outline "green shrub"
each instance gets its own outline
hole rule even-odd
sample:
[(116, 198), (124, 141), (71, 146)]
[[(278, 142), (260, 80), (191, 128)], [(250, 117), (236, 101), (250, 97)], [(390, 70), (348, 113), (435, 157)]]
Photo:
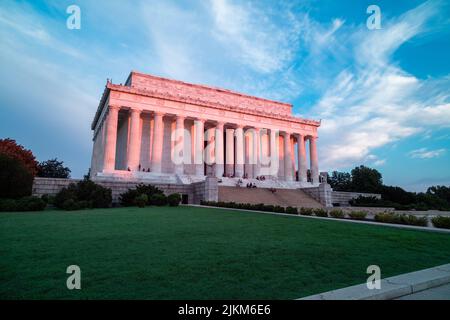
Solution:
[(276, 208), (272, 205), (264, 205), (263, 210), (264, 211), (270, 212), (274, 212), (274, 208)]
[(433, 225), (437, 228), (441, 228), (450, 229), (450, 217), (446, 216), (435, 216), (437, 217), (433, 217), (432, 220)]
[(141, 208), (145, 207), (148, 202), (148, 196), (145, 194), (139, 194), (135, 199), (135, 205), (136, 205)]
[(72, 200), (75, 202), (77, 197), (76, 192), (76, 185), (75, 183), (71, 183), (66, 187), (61, 189), (55, 196), (54, 201), (54, 205), (58, 208), (59, 208), (63, 209), (65, 206), (65, 202), (68, 200)]
[(167, 198), (167, 202), (168, 200), (169, 206), (170, 206), (174, 207), (179, 205), (181, 201), (181, 195), (178, 193), (172, 193), (174, 194), (170, 194)]
[(41, 211), (45, 209), (47, 205), (41, 198), (32, 196), (24, 197), (20, 199), (0, 199), (0, 211), (4, 212), (8, 211), (12, 212), (17, 211)]
[(52, 205), (54, 205), (55, 197), (54, 195), (47, 195), (47, 198), (46, 196), (45, 200), (43, 199), (47, 204)]
[(285, 211), (288, 214), (292, 214), (297, 215), (298, 213), (298, 209), (295, 207), (288, 206)]
[(75, 210), (79, 210), (80, 208), (78, 204), (73, 198), (69, 198), (64, 201), (61, 207), (61, 209), (63, 209), (69, 211)]
[(381, 213), (377, 213), (375, 216), (375, 221), (380, 222), (387, 223), (400, 224), (420, 226), (426, 226), (428, 225), (428, 221), (426, 217), (418, 217), (414, 215), (407, 215), (399, 214), (388, 212), (383, 212)]
[(18, 200), (16, 200), (16, 210), (19, 211), (41, 211), (45, 209), (47, 205), (41, 198), (33, 196), (29, 196), (31, 197), (25, 197)]
[(418, 226), (427, 226), (428, 224), (428, 219), (425, 217), (420, 217), (413, 215), (399, 215), (399, 223), (402, 224)]
[[(85, 179), (76, 183), (69, 184), (69, 186), (62, 189), (57, 193), (54, 199), (54, 205), (59, 208), (67, 210), (76, 210), (86, 208), (106, 208), (110, 206), (112, 201), (112, 194), (111, 189), (103, 187), (88, 179)], [(67, 200), (74, 200), (70, 201)]]
[(281, 206), (277, 205), (278, 206), (274, 206), (274, 210), (272, 211), (279, 213), (285, 213), (285, 208)]
[(387, 223), (394, 223), (396, 214), (389, 212), (383, 212), (375, 214), (374, 220), (378, 222)]
[(311, 208), (306, 208), (302, 207), (301, 209), (300, 207), (300, 213), (301, 215), (310, 216), (313, 214), (313, 209)]
[(119, 198), (120, 204), (123, 206), (134, 206), (135, 204), (134, 200), (135, 200), (138, 195), (142, 194), (146, 194), (150, 202), (153, 195), (158, 194), (163, 194), (163, 191), (156, 187), (151, 185), (142, 184), (138, 184), (135, 188), (132, 188), (127, 191), (126, 192), (121, 194)]
[(17, 207), (16, 202), (14, 199), (0, 199), (0, 212), (10, 212), (17, 211)]
[(319, 217), (328, 217), (328, 212), (325, 210), (321, 208), (318, 208), (314, 209), (314, 214)]
[(150, 205), (163, 206), (167, 205), (167, 197), (163, 194), (155, 193), (157, 194), (153, 194), (149, 200), (149, 203)]
[(253, 205), (254, 209), (255, 210), (259, 211), (263, 211), (264, 209), (264, 204), (262, 203), (257, 204)]
[(329, 215), (334, 218), (345, 218), (345, 214), (342, 210), (338, 209), (334, 209), (329, 212)]
[(135, 204), (134, 200), (140, 195), (135, 189), (130, 189), (124, 193), (120, 194), (119, 199), (121, 206), (127, 207), (134, 206)]
[(89, 202), (89, 207), (98, 208), (105, 208), (109, 207), (112, 201), (112, 196), (111, 189), (103, 187), (95, 183), (89, 179), (85, 179), (80, 181), (76, 184), (76, 200), (81, 201), (85, 201)]
[(25, 196), (30, 196), (32, 192), (33, 176), (29, 169), (20, 161), (11, 157), (9, 157), (3, 154), (0, 154), (0, 198), (7, 198), (18, 199)]
[(348, 215), (351, 219), (358, 220), (364, 220), (367, 216), (367, 212), (361, 211), (351, 211), (353, 212), (349, 212)]

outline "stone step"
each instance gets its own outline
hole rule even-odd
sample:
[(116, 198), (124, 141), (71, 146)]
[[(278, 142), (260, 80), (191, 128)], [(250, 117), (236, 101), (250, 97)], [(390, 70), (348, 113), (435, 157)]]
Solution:
[(273, 192), (266, 188), (255, 188), (237, 187), (219, 186), (219, 201), (227, 202), (244, 203), (257, 204), (261, 203), (286, 207), (290, 206), (299, 208), (300, 207), (304, 207), (319, 208), (323, 207), (319, 202), (304, 192), (300, 189), (277, 189)]

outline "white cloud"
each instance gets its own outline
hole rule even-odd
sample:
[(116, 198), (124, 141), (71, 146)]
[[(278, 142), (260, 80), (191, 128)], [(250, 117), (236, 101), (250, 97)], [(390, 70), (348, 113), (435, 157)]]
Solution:
[(376, 160), (373, 164), (375, 166), (381, 166), (385, 164), (386, 163), (386, 159), (378, 159), (380, 160)]
[(255, 6), (250, 4), (244, 5), (242, 4), (238, 5), (233, 3), (229, 0), (211, 0), (211, 8), (215, 26), (213, 33), (216, 38), (224, 43), (227, 48), (229, 48), (229, 53), (234, 55), (238, 59), (255, 70), (262, 73), (269, 73), (278, 71), (284, 67), (286, 63), (290, 62), (296, 49), (295, 36), (299, 31), (291, 27), (281, 28), (273, 23), (269, 17)]
[(413, 150), (407, 154), (412, 158), (427, 159), (435, 158), (440, 156), (445, 153), (446, 149), (443, 148), (434, 150), (429, 150), (426, 148), (422, 148), (414, 150)]
[[(123, 2), (80, 2), (85, 17), (94, 16), (103, 23), (83, 23), (83, 32), (90, 35), (100, 35), (94, 40), (81, 37), (72, 43), (66, 37), (68, 33), (61, 33), (49, 16), (43, 18), (28, 5), (10, 4), (18, 10), (0, 13), (1, 62), (3, 74), (2, 91), (29, 99), (23, 105), (31, 105), (35, 101), (42, 101), (50, 122), (63, 121), (59, 124), (75, 130), (91, 122), (103, 85), (98, 78), (114, 77), (123, 81), (130, 70), (135, 69), (183, 80), (220, 86), (264, 97), (288, 101), (307, 96), (310, 101), (319, 96), (311, 111), (306, 111), (309, 106), (299, 105), (303, 117), (322, 119), (322, 126), (319, 131), (320, 139), (321, 167), (326, 170), (364, 163), (382, 165), (385, 160), (372, 157), (376, 149), (416, 134), (450, 126), (450, 77), (421, 79), (405, 72), (393, 58), (395, 51), (408, 41), (429, 32), (428, 23), (439, 9), (439, 2), (429, 1), (397, 18), (389, 20), (383, 16), (383, 30), (368, 31), (363, 23), (357, 25), (348, 23), (341, 17), (332, 18), (327, 21), (315, 21), (309, 13), (287, 2), (269, 7), (261, 1), (240, 2), (231, 0), (214, 0), (184, 4), (175, 1), (137, 2), (130, 4)], [(87, 127), (82, 134), (72, 138), (89, 146), (90, 131)], [(23, 94), (18, 84), (26, 86), (31, 91)], [(67, 117), (67, 111), (76, 112), (77, 118)]]
[(348, 45), (349, 68), (344, 64), (342, 69), (313, 108), (309, 116), (322, 119), (322, 126), (319, 131), (321, 140), (320, 147), (323, 169), (337, 169), (361, 163), (376, 149), (421, 132), (439, 127), (450, 127), (450, 94), (448, 90), (450, 83), (448, 77), (441, 79), (420, 79), (402, 70), (392, 58), (393, 53), (404, 43), (414, 37), (427, 31), (426, 23), (438, 10), (438, 2), (427, 2), (394, 20), (385, 22), (382, 30), (370, 31), (366, 29), (348, 30), (340, 36), (353, 39), (352, 45)]

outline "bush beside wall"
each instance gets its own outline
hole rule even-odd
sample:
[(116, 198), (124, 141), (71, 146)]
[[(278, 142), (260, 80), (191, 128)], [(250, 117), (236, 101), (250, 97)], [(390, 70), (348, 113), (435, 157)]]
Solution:
[(74, 183), (69, 184), (69, 186), (62, 189), (57, 193), (54, 199), (54, 205), (58, 208), (66, 210), (77, 210), (89, 208), (106, 208), (111, 206), (112, 198), (112, 194), (111, 189), (103, 187), (88, 179), (84, 179), (84, 180)]
[(342, 210), (338, 209), (332, 209), (334, 210), (330, 210), (329, 215), (334, 218), (345, 218), (345, 214)]
[[(314, 215), (320, 217), (329, 217), (345, 219), (346, 215), (341, 209), (335, 209), (328, 211), (321, 208), (316, 209), (310, 208), (303, 208), (298, 209), (293, 207), (289, 207), (285, 208), (277, 206), (260, 204), (244, 204), (229, 202), (201, 201), (201, 205), (239, 209), (272, 212), (278, 212), (292, 214), (298, 214), (306, 216), (310, 216)], [(374, 221), (379, 222), (410, 225), (421, 226), (427, 226), (428, 222), (426, 217), (419, 217), (412, 215), (398, 214), (386, 212), (375, 214)], [(450, 228), (450, 217), (435, 217), (433, 223), (436, 227), (438, 225), (443, 228)], [(366, 220), (368, 212), (363, 211), (355, 211), (347, 213), (350, 219), (359, 220)]]
[(450, 217), (442, 216), (432, 217), (432, 224), (437, 228), (441, 228), (450, 229)]
[(375, 215), (374, 220), (378, 222), (409, 225), (422, 226), (427, 226), (428, 222), (426, 217), (419, 217), (412, 215), (408, 215), (392, 213), (385, 212), (383, 213), (379, 213)]
[(28, 197), (24, 197), (20, 199), (0, 199), (0, 212), (8, 212), (29, 211), (41, 211), (45, 209), (47, 205), (47, 203), (39, 197), (30, 196)]
[(367, 212), (361, 211), (352, 211), (354, 212), (349, 212), (348, 215), (351, 219), (358, 220), (365, 220), (367, 216)]

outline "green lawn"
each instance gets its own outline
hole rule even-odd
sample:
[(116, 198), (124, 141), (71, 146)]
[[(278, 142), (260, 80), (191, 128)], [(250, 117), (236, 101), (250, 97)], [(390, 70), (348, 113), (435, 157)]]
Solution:
[[(161, 208), (150, 207), (145, 209), (129, 208), (91, 210), (71, 212), (49, 211), (38, 213), (0, 213), (0, 299), (6, 299), (71, 298), (110, 299), (291, 299), (364, 282), (368, 265), (378, 264), (384, 277), (430, 267), (450, 262), (450, 235), (444, 234), (340, 222), (193, 207)], [(82, 275), (82, 289), (69, 291), (66, 287), (66, 267), (72, 264), (80, 265)]]

